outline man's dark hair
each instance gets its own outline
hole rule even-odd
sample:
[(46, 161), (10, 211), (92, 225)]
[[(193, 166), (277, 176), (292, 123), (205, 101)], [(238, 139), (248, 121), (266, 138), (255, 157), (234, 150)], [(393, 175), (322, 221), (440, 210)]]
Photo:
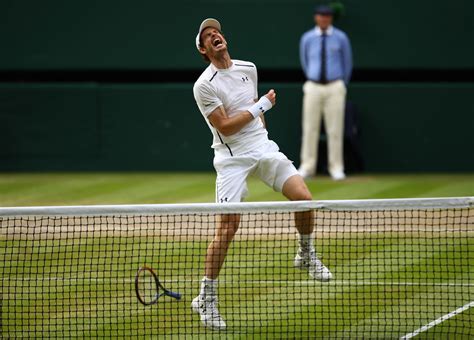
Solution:
[[(200, 54), (205, 62), (210, 63), (210, 60), (206, 54), (204, 54), (200, 53)], [(200, 34), (199, 41), (199, 46), (202, 47), (203, 45), (202, 38)]]

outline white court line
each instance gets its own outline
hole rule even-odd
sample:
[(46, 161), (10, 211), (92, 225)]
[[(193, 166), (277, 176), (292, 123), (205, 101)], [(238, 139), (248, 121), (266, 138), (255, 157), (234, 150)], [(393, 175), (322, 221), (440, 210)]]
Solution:
[[(303, 280), (299, 281), (281, 280), (219, 280), (219, 284), (264, 284), (287, 285), (322, 285), (320, 286), (333, 285), (350, 286), (355, 285), (362, 286), (366, 285), (383, 286), (425, 286), (448, 287), (474, 287), (474, 282), (399, 282), (381, 281), (359, 280), (335, 280), (323, 283), (316, 280)], [(23, 277), (2, 277), (2, 281), (55, 281), (78, 282), (110, 282), (133, 283), (135, 279), (129, 278), (84, 278), (72, 277), (68, 278), (62, 277)], [(202, 281), (199, 279), (175, 279), (173, 280), (160, 280), (163, 284), (170, 283), (198, 283)]]
[(427, 324), (411, 333), (409, 333), (400, 338), (401, 340), (410, 339), (425, 331), (459, 314), (474, 306), (474, 301), (471, 301), (471, 302), (449, 313), (444, 315), (437, 319)]

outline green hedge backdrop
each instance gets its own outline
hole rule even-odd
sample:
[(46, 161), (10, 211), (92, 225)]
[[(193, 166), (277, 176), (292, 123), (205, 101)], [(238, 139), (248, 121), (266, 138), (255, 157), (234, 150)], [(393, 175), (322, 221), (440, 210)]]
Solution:
[[(188, 70), (193, 73), (206, 67), (195, 50), (194, 39), (199, 22), (208, 15), (219, 18), (229, 42), (232, 57), (254, 61), (259, 68), (278, 76), (280, 70), (299, 72), (298, 44), (301, 34), (312, 26), (312, 12), (315, 2), (303, 0), (147, 1), (47, 1), (20, 0), (0, 2), (0, 38), (2, 42), (0, 57), (0, 72), (19, 71), (133, 71)], [(49, 82), (0, 82), (0, 171), (65, 170), (155, 170), (178, 171), (212, 170), (211, 136), (194, 102), (192, 94), (192, 80), (169, 83), (156, 79), (155, 83)], [(354, 82), (350, 84), (348, 98), (358, 107), (361, 149), (367, 171), (474, 171), (474, 165), (474, 82), (422, 82)], [(410, 0), (344, 0), (346, 14), (336, 24), (346, 31), (352, 42), (356, 69), (411, 70), (473, 71), (474, 67), (474, 1)], [(272, 83), (261, 78), (261, 93), (271, 87), (278, 91), (278, 104), (267, 119), (270, 135), (298, 165), (301, 133), (302, 82), (289, 82), (283, 77)]]

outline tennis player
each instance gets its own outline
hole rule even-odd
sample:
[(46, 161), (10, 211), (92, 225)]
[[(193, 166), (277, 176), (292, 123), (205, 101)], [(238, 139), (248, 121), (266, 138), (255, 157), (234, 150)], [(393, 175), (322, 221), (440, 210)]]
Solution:
[[(216, 202), (241, 202), (247, 194), (246, 180), (249, 175), (256, 175), (265, 183), (291, 200), (311, 200), (312, 197), (304, 181), (292, 163), (280, 150), (276, 143), (268, 139), (268, 133), (265, 127), (264, 116), (276, 103), (276, 92), (272, 89), (259, 99), (257, 89), (257, 70), (252, 62), (230, 59), (226, 40), (221, 30), (221, 25), (216, 19), (208, 18), (201, 23), (196, 39), (196, 47), (204, 59), (210, 64), (204, 71), (194, 85), (193, 91), (196, 102), (213, 135), (214, 165), (217, 174), (216, 183)], [(192, 301), (192, 309), (200, 315), (202, 323), (207, 327), (220, 330), (225, 329), (226, 325), (217, 308), (217, 279), (224, 262), (228, 248), (239, 226), (240, 215), (236, 214), (221, 215), (217, 226), (215, 236), (208, 248), (205, 263), (205, 275), (201, 282), (200, 294)], [(332, 274), (316, 256), (313, 244), (313, 212), (295, 213), (295, 222), (299, 235), (299, 249), (294, 260), (295, 267), (307, 270), (312, 278), (322, 281), (331, 280)]]

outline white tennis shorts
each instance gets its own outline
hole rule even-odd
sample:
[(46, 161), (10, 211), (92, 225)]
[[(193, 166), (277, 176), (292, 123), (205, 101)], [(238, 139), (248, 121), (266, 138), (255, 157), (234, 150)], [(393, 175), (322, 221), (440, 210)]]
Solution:
[(277, 192), (281, 192), (284, 184), (288, 178), (299, 173), (293, 164), (284, 154), (280, 152), (277, 144), (270, 140), (257, 150), (252, 152), (237, 156), (226, 156), (216, 155), (214, 159), (214, 167), (217, 173), (216, 184), (216, 202), (220, 203), (229, 202), (241, 202), (248, 194), (247, 184), (246, 182), (249, 175), (254, 175), (261, 179), (264, 183), (271, 187)]

